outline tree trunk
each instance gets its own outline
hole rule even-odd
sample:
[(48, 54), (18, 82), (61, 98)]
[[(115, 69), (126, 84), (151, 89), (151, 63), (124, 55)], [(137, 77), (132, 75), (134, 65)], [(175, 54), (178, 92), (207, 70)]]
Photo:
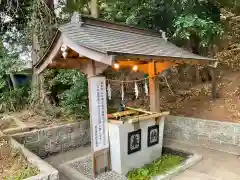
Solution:
[(39, 45), (36, 33), (37, 32), (33, 31), (32, 42), (32, 51), (31, 55), (32, 63), (32, 88), (36, 88), (36, 87), (38, 83), (38, 74), (37, 76), (36, 71), (34, 67), (34, 66), (37, 62), (39, 58), (40, 45)]
[(53, 12), (54, 12), (54, 0), (45, 0), (45, 2), (48, 8)]
[[(43, 82), (39, 80), (39, 76), (36, 73), (36, 68), (35, 70), (34, 66), (40, 58), (40, 53), (41, 47), (39, 43), (38, 37), (36, 33), (36, 29), (33, 29), (32, 46), (32, 52), (31, 56), (32, 60), (32, 94), (33, 92), (32, 96), (36, 97), (37, 95), (37, 98), (41, 98), (41, 92), (40, 94), (41, 88), (39, 88), (44, 86), (40, 85), (40, 83), (44, 83)], [(51, 10), (53, 16), (54, 14), (54, 0), (44, 0), (48, 8)], [(53, 30), (51, 29), (49, 29), (49, 32), (44, 32), (48, 34), (53, 34)], [(49, 21), (49, 17), (47, 15), (46, 18), (46, 23), (50, 22)]]
[(17, 83), (15, 78), (13, 74), (14, 73), (9, 73), (10, 78), (14, 89), (18, 88), (17, 87)]
[(91, 0), (90, 6), (91, 14), (92, 17), (97, 18), (99, 17), (99, 13), (98, 2), (97, 0)]

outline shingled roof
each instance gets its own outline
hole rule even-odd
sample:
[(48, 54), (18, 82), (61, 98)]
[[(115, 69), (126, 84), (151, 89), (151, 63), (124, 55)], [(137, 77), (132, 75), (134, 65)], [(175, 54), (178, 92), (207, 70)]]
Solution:
[(128, 25), (113, 23), (85, 16), (80, 16), (79, 14), (75, 14), (72, 18), (71, 22), (60, 26), (55, 37), (42, 58), (33, 65), (40, 73), (52, 62), (60, 58), (61, 60), (61, 46), (64, 44), (75, 52), (79, 54), (79, 57), (87, 58), (107, 65), (111, 65), (115, 62), (120, 60), (144, 61), (144, 62), (153, 60), (158, 61), (184, 61), (187, 63), (202, 63), (211, 65), (216, 63), (217, 60), (197, 55), (178, 47), (170, 42), (161, 37), (161, 33), (144, 29), (128, 26)]
[(110, 23), (105, 21), (97, 20), (91, 17), (81, 16), (77, 21), (66, 24), (61, 26), (59, 30), (69, 38), (81, 45), (109, 55), (139, 55), (150, 56), (167, 57), (196, 60), (215, 60), (210, 58), (197, 55), (178, 47), (170, 42), (166, 41), (162, 38), (160, 33), (154, 32), (147, 30), (114, 23)]

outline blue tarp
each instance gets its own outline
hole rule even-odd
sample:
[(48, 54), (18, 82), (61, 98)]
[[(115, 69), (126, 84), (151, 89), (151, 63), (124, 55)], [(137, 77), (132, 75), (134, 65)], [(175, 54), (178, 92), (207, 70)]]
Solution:
[(27, 82), (31, 79), (31, 76), (29, 75), (14, 75), (15, 79), (17, 83), (17, 85), (19, 85), (23, 84)]

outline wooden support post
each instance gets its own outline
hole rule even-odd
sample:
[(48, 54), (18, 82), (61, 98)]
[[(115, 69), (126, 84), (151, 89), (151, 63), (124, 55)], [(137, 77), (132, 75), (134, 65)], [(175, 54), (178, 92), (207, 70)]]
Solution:
[(156, 63), (154, 62), (152, 62), (148, 64), (149, 68), (149, 88), (150, 104), (150, 111), (154, 112), (158, 112), (160, 111), (159, 107), (160, 109), (160, 93), (159, 88), (158, 77), (156, 75)]
[(211, 71), (212, 81), (212, 96), (213, 100), (215, 100), (217, 95), (216, 92), (216, 85), (217, 87), (216, 78), (216, 68), (215, 67), (211, 67)]
[(95, 61), (90, 59), (89, 59), (87, 63), (87, 73), (88, 77), (96, 76), (96, 70)]
[(106, 89), (106, 85), (105, 78), (103, 77), (97, 77), (96, 74), (96, 68), (95, 63), (94, 61), (89, 59), (87, 68), (88, 78), (89, 105), (90, 115), (91, 142), (92, 152), (92, 162), (93, 176), (95, 177), (100, 174), (109, 170), (110, 170), (110, 156), (108, 136), (108, 127), (107, 122), (108, 124), (107, 115), (107, 110)]
[(150, 103), (150, 111), (155, 112), (159, 112), (160, 110), (160, 95), (158, 79), (156, 72), (156, 62), (152, 61), (154, 62), (148, 63), (149, 75), (149, 87)]

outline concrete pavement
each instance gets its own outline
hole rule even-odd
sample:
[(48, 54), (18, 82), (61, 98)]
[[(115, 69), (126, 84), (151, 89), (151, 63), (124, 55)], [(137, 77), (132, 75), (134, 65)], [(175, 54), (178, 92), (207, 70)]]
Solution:
[[(191, 146), (186, 144), (180, 143), (172, 143), (167, 145), (168, 147), (185, 151), (199, 154), (203, 156), (203, 160), (198, 163), (172, 179), (173, 180), (240, 180), (240, 158), (236, 155), (226, 153), (209, 149), (199, 147)], [(86, 147), (82, 148), (78, 148), (74, 150), (63, 153), (58, 154), (54, 156), (51, 156), (45, 159), (47, 162), (57, 169), (58, 169), (59, 165), (83, 156), (87, 154), (91, 151), (90, 147)], [(65, 175), (60, 174), (60, 180), (70, 180), (64, 176)]]
[[(51, 156), (43, 160), (47, 161), (50, 164), (55, 168), (58, 170), (59, 170), (59, 166), (62, 164), (72, 160), (86, 155), (90, 153), (91, 151), (91, 147), (81, 147), (74, 149), (74, 150), (61, 153), (60, 153), (56, 155)], [(62, 174), (60, 172), (60, 180), (70, 180)]]
[(171, 143), (169, 146), (173, 148), (178, 149), (184, 150), (190, 152), (199, 154), (203, 156), (203, 160), (198, 163), (176, 177), (172, 179), (174, 180), (240, 180), (240, 158), (236, 155), (226, 153), (199, 147), (195, 147), (187, 145), (188, 144), (178, 143)]

